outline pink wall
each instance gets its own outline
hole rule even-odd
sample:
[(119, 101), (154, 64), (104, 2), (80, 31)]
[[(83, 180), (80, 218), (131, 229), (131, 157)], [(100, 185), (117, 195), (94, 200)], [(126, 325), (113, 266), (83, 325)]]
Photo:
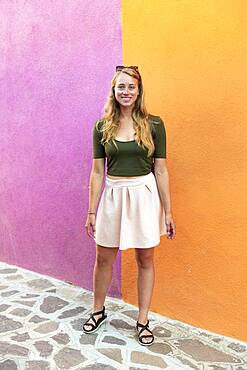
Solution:
[[(91, 163), (91, 131), (94, 121), (101, 116), (102, 111), (115, 65), (122, 63), (121, 46), (121, 2), (108, 0), (46, 1), (25, 0), (7, 1), (0, 1), (1, 18), (0, 31), (0, 68), (1, 88), (0, 95), (1, 133), (0, 142), (1, 152), (0, 175), (0, 260), (71, 282), (92, 289), (92, 272), (95, 253), (94, 243), (85, 235), (84, 226), (87, 208), (88, 182)], [(110, 294), (120, 296), (120, 261), (118, 256)]]

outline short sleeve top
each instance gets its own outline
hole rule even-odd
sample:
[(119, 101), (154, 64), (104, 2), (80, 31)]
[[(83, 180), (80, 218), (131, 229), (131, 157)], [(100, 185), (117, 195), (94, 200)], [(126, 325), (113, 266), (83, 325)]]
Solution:
[(147, 156), (148, 150), (142, 147), (134, 140), (122, 142), (115, 139), (117, 149), (113, 142), (101, 144), (102, 134), (101, 129), (103, 122), (102, 120), (96, 122), (93, 131), (93, 159), (103, 158), (107, 158), (107, 174), (114, 176), (140, 176), (145, 175), (151, 172), (153, 167), (154, 158), (167, 158), (166, 143), (166, 129), (163, 120), (158, 116), (149, 115), (149, 119), (151, 126), (151, 130), (155, 149), (153, 155), (150, 157)]

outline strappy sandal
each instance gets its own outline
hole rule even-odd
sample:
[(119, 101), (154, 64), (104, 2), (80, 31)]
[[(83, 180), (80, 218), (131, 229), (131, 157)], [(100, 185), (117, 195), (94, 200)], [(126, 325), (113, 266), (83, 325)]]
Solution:
[[(105, 306), (102, 307), (104, 308), (100, 311), (92, 313), (89, 318), (84, 324), (82, 329), (84, 333), (92, 333), (96, 331), (99, 327), (105, 320), (107, 317), (107, 315), (105, 313)], [(97, 321), (96, 322), (95, 316), (97, 316), (98, 315), (102, 315), (101, 317), (97, 319)], [(85, 329), (85, 326), (89, 326), (90, 324), (91, 328), (92, 329)], [(89, 322), (91, 318), (93, 321), (93, 323)]]
[[(149, 319), (145, 325), (144, 325), (140, 323), (137, 321), (136, 325), (136, 329), (138, 333), (138, 340), (141, 345), (147, 346), (151, 345), (154, 341), (154, 337), (152, 332), (149, 328)], [(148, 342), (144, 342), (143, 339), (144, 338), (150, 338), (152, 339)], [(151, 334), (142, 335), (142, 334), (144, 330), (146, 330)], [(141, 328), (140, 330), (138, 329)]]

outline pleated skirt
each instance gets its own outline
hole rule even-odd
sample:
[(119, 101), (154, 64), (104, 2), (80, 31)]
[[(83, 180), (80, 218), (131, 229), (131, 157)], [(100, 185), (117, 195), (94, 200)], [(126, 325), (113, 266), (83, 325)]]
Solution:
[(131, 248), (150, 248), (156, 246), (160, 243), (160, 236), (166, 234), (165, 216), (158, 190), (155, 177), (152, 172), (147, 175), (141, 176), (137, 178), (113, 179), (106, 176), (104, 189), (100, 200), (96, 217), (96, 223), (95, 242), (99, 245), (107, 247), (117, 247), (121, 250), (125, 250)]

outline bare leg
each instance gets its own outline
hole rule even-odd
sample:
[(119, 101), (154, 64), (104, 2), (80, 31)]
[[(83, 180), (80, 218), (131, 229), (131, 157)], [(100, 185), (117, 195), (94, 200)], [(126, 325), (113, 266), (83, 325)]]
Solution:
[[(150, 307), (153, 290), (154, 284), (155, 275), (153, 259), (154, 253), (154, 248), (149, 248), (147, 249), (135, 249), (137, 265), (138, 267), (138, 279), (137, 283), (138, 293), (138, 303), (139, 309), (138, 322), (142, 324), (146, 324), (148, 319), (148, 312)], [(149, 342), (151, 338), (144, 338), (143, 341)], [(151, 334), (145, 330), (142, 334), (142, 335)]]
[[(93, 312), (101, 311), (103, 308), (107, 292), (112, 279), (113, 264), (119, 248), (115, 248), (103, 247), (96, 244), (96, 257), (94, 269), (93, 282), (94, 299), (93, 304)], [(86, 330), (90, 330), (92, 326), (88, 325), (84, 325)], [(95, 319), (101, 318), (101, 315), (96, 315)], [(93, 321), (89, 319), (88, 323), (93, 323)]]

